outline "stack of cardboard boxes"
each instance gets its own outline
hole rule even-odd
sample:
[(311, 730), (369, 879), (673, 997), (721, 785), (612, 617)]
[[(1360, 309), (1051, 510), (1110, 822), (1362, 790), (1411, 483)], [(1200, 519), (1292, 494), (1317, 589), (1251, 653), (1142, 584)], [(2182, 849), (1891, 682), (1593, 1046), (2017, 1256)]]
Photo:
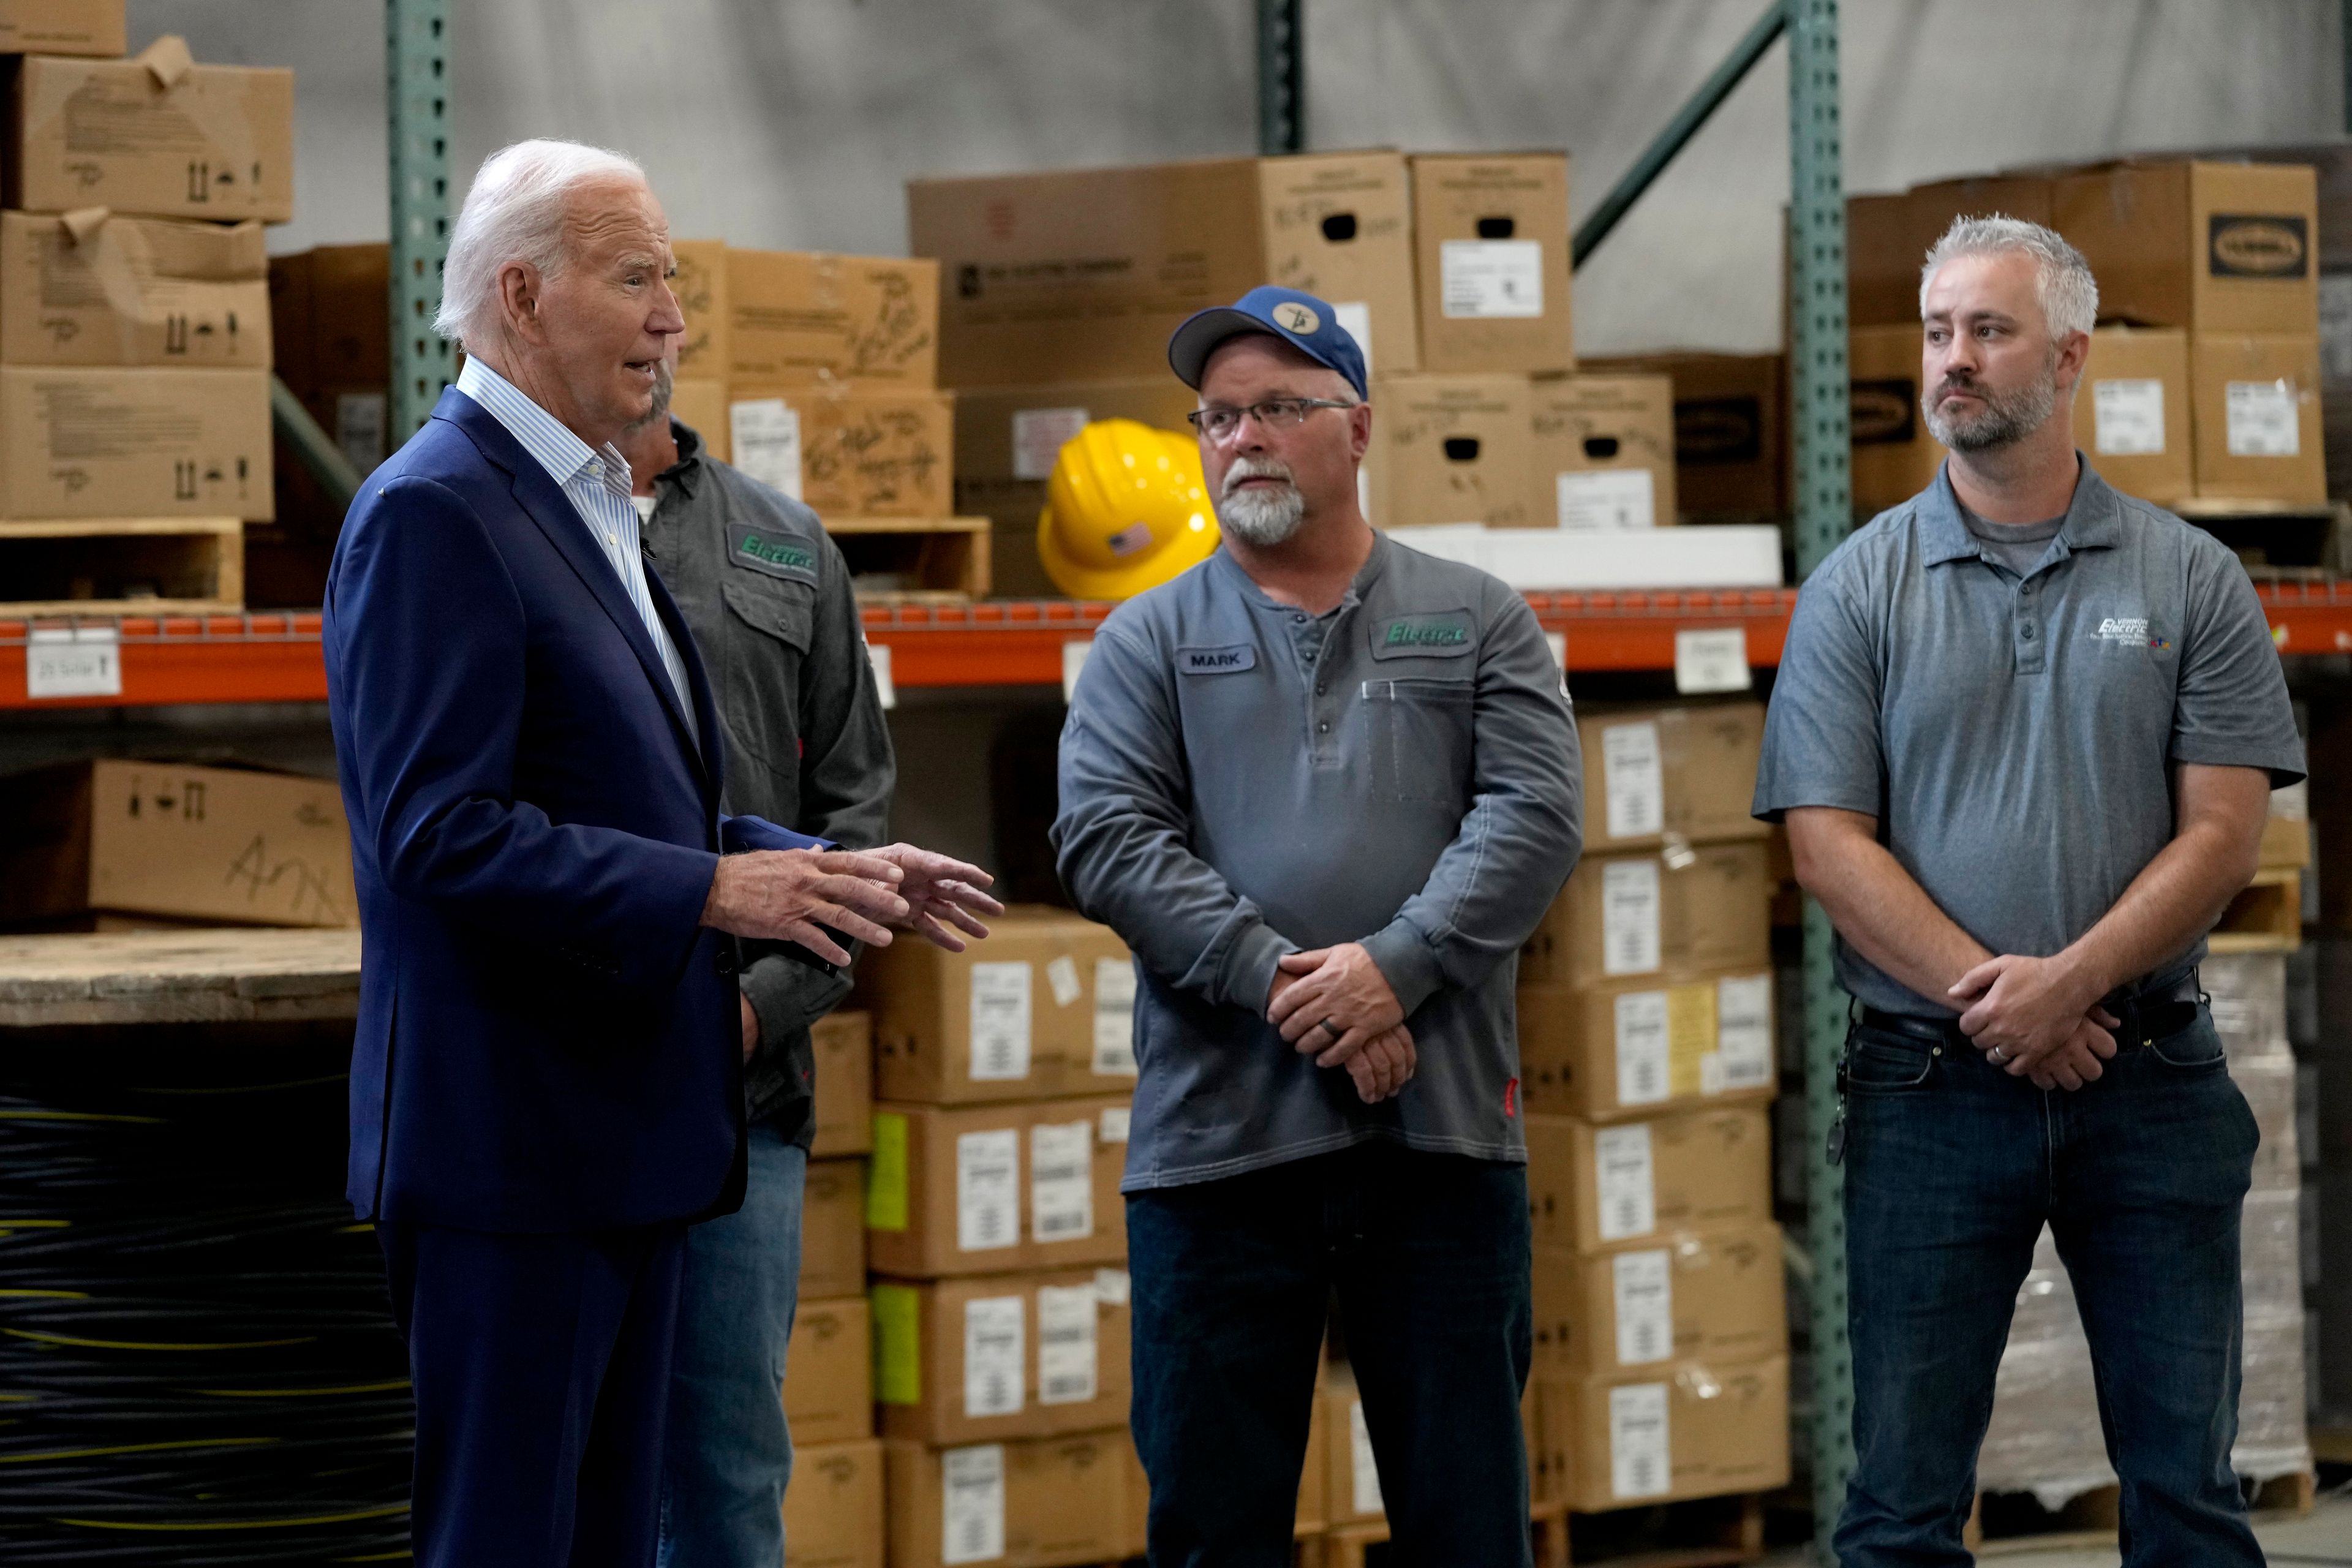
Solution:
[(1768, 1105), (1777, 1089), (1766, 829), (1748, 816), (1763, 724), (1760, 706), (1735, 703), (1583, 713), (1587, 851), (1567, 887), (1521, 954), (1518, 1007), (1535, 1255), (1537, 1494), (1586, 1511), (1775, 1488), (1788, 1478), (1786, 1325), (1780, 1235), (1772, 1222)]
[[(268, 263), (269, 309), (278, 376), (364, 479), (386, 459), (395, 443), (389, 416), (390, 367), (389, 247), (379, 243), (319, 247), (308, 251), (272, 257)], [(247, 565), (249, 598), (256, 606), (315, 606), (322, 601), (328, 567), (345, 512), (287, 444), (276, 453), (277, 521), (268, 529), (247, 531)]]
[[(7, 529), (7, 599), (23, 602), (153, 599), (235, 607), (242, 599), (236, 524), (272, 517), (268, 377), (271, 350), (261, 225), (291, 217), (291, 72), (196, 64), (181, 39), (165, 36), (135, 59), (118, 58), (123, 47), (122, 6), (16, 5), (0, 11), (0, 47), (69, 50), (0, 57), (10, 100), (0, 247), (0, 529)], [(176, 520), (224, 520), (227, 547), (178, 555), (152, 540), (189, 531)]]
[(2196, 500), (2213, 509), (2325, 505), (2327, 486), (2321, 433), (2316, 178), (2310, 166), (2178, 161), (2129, 161), (2067, 171), (1940, 182), (1896, 195), (1856, 197), (1849, 203), (1854, 503), (1866, 510), (1896, 504), (1926, 485), (1944, 455), (1920, 416), (1919, 268), (1926, 253), (1957, 216), (1999, 212), (2053, 226), (2083, 252), (2100, 286), (2100, 319), (2076, 405), (2078, 439), (2104, 477), (2122, 490), (2167, 505)]

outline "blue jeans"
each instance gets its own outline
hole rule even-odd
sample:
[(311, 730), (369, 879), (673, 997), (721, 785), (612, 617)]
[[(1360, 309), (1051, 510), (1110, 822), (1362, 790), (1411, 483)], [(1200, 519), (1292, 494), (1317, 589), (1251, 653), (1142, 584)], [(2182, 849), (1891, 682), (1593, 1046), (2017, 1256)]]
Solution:
[(784, 1552), (780, 1509), (792, 1468), (792, 1445), (779, 1394), (796, 1304), (806, 1154), (768, 1125), (755, 1122), (747, 1129), (749, 1177), (744, 1204), (737, 1213), (689, 1227), (672, 1378), (660, 1516), (659, 1568), (779, 1568)]
[(1133, 1433), (1151, 1487), (1147, 1536), (1152, 1568), (1287, 1568), (1327, 1309), (1336, 1290), (1392, 1532), (1391, 1564), (1475, 1563), (1495, 1568), (1528, 1563), (1527, 1468), (1519, 1406), (1531, 1360), (1530, 1237), (1524, 1167), (1371, 1143), (1223, 1180), (1139, 1193), (1128, 1198), (1132, 1303)]
[(2015, 1299), (2045, 1221), (2066, 1265), (2084, 1322), (2108, 1455), (2119, 1477), (2123, 1563), (2220, 1568), (2261, 1563), (2231, 1467), (2241, 1371), (2240, 1215), (2259, 1137), (2250, 1110), (2228, 1074), (2221, 1040), (2201, 1006), (2191, 1025), (2146, 1044), (2126, 1040), (2100, 1079), (2077, 1091), (2042, 1091), (2000, 1070), (1973, 1047), (1856, 1026), (1847, 1039), (1846, 1207), (1857, 1466), (1833, 1542), (1844, 1568), (1938, 1568), (1971, 1562), (1961, 1538)]

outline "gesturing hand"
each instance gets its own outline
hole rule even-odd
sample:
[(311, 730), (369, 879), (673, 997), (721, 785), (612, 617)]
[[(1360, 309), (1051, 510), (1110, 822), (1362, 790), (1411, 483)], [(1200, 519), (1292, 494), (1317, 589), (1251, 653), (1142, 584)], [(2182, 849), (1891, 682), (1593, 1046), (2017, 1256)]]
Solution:
[(1277, 976), (1296, 976), (1288, 985), (1278, 984), (1269, 1000), (1268, 1016), (1285, 1039), (1304, 1053), (1318, 1053), (1318, 1066), (1337, 1066), (1381, 1035), (1403, 1024), (1403, 1010), (1382, 973), (1361, 944), (1349, 942), (1327, 949), (1291, 953), (1279, 960)]
[(740, 936), (795, 942), (835, 965), (849, 963), (850, 956), (822, 927), (871, 945), (887, 946), (892, 939), (887, 926), (907, 921), (910, 908), (895, 889), (904, 876), (898, 866), (877, 857), (852, 852), (797, 849), (753, 851), (721, 857), (701, 917), (701, 924)]
[(935, 945), (951, 952), (964, 952), (967, 944), (955, 933), (959, 931), (976, 939), (985, 939), (990, 931), (976, 915), (1002, 916), (1005, 907), (984, 890), (992, 885), (992, 877), (977, 867), (901, 842), (871, 852), (873, 857), (897, 866), (903, 875), (897, 889), (910, 907), (908, 927)]

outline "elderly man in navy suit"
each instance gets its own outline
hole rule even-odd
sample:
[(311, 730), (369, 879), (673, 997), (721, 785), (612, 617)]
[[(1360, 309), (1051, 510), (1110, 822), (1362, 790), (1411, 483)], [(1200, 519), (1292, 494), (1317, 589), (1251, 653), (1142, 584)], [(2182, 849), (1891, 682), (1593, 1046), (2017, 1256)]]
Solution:
[(952, 947), (996, 908), (977, 868), (903, 845), (856, 855), (754, 818), (720, 816), (721, 733), (707, 679), (676, 605), (640, 558), (629, 471), (614, 439), (649, 412), (667, 342), (682, 331), (665, 217), (634, 162), (579, 144), (531, 141), (497, 153), (480, 168), (453, 232), (439, 328), (467, 349), (466, 369), (425, 425), (364, 487), (339, 542), (324, 612), (331, 705), (366, 948), (352, 1080), (351, 1200), (379, 1234), (416, 1395), (414, 1552), (430, 1568), (651, 1564), (685, 1227), (736, 1207), (745, 1184), (739, 971), (749, 944), (838, 966), (848, 939), (884, 945), (896, 926)]

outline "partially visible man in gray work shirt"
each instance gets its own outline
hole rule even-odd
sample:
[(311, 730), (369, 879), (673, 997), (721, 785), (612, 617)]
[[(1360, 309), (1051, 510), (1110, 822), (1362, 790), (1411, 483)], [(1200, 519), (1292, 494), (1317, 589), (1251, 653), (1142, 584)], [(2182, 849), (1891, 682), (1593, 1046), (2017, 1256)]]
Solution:
[(1518, 1405), (1529, 1363), (1528, 1239), (1514, 1006), (1515, 955), (1567, 876), (1579, 848), (1579, 751), (1562, 677), (1524, 599), (1485, 573), (1429, 558), (1373, 533), (1357, 508), (1356, 474), (1371, 428), (1360, 354), (1323, 300), (1271, 287), (1187, 321), (1171, 343), (1171, 363), (1202, 400), (1195, 419), (1224, 543), (1205, 563), (1123, 605), (1102, 625), (1073, 698), (1060, 755), (1059, 869), (1079, 909), (1114, 928), (1137, 953), (1136, 1088), (1127, 1174), (1137, 1443), (1152, 1486), (1149, 1530), (1153, 1562), (1286, 1564), (1326, 1306), (1336, 1288), (1397, 1550), (1409, 1562), (1525, 1563), (1527, 1501)]

